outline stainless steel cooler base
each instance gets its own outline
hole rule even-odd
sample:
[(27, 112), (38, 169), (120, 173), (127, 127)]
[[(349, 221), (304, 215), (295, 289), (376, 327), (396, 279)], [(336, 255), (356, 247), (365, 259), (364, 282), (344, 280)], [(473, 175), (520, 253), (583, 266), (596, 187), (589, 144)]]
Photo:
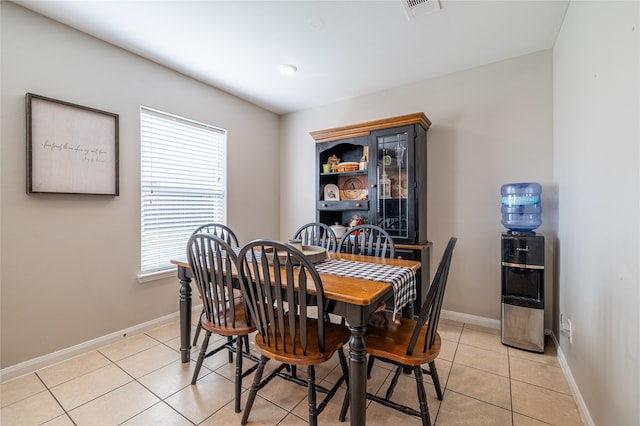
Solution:
[(502, 343), (506, 345), (526, 350), (538, 352), (544, 352), (544, 309), (528, 308), (502, 303)]

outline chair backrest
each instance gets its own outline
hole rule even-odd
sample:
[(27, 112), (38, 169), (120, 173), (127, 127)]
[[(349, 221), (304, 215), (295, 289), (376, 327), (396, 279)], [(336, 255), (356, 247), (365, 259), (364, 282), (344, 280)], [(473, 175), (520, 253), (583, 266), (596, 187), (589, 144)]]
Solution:
[(192, 235), (200, 233), (204, 233), (213, 235), (218, 237), (223, 240), (233, 248), (239, 248), (239, 243), (237, 238), (234, 232), (230, 228), (225, 225), (217, 223), (209, 223), (200, 226), (193, 231)]
[(337, 241), (334, 231), (326, 224), (317, 222), (314, 222), (305, 224), (294, 233), (293, 238), (301, 240), (303, 245), (312, 245), (322, 247), (331, 252), (336, 251)]
[(236, 311), (232, 273), (236, 267), (237, 257), (232, 247), (221, 238), (207, 233), (199, 233), (191, 236), (187, 244), (187, 259), (203, 303), (203, 310), (208, 320), (222, 327), (235, 328), (236, 320)]
[(421, 351), (425, 352), (431, 348), (435, 341), (438, 324), (449, 271), (453, 252), (455, 246), (457, 241), (457, 237), (451, 237), (446, 247), (435, 275), (427, 293), (426, 299), (422, 307), (407, 350), (407, 355), (412, 355), (423, 326), (428, 320), (424, 346)]
[(325, 343), (324, 325), (325, 303), (323, 287), (321, 279), (313, 264), (298, 250), (288, 245), (269, 240), (255, 240), (244, 246), (238, 256), (238, 266), (242, 292), (251, 316), (259, 334), (256, 339), (260, 338), (264, 344), (284, 353), (306, 355), (310, 336), (316, 336), (316, 332), (310, 333), (307, 327), (309, 315), (309, 308), (317, 309), (317, 315), (311, 316), (317, 319), (317, 346), (324, 353)]
[(395, 258), (395, 245), (393, 240), (389, 233), (382, 228), (375, 225), (366, 224), (350, 228), (343, 236), (338, 244), (337, 252), (363, 255), (387, 258)]

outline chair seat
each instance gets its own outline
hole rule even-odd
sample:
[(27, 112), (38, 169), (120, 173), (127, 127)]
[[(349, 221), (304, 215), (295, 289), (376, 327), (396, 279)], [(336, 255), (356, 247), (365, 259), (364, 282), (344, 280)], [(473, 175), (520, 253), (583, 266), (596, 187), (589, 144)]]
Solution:
[(396, 316), (395, 322), (393, 319), (393, 313), (382, 311), (370, 315), (365, 335), (367, 352), (371, 355), (382, 358), (385, 358), (395, 362), (410, 366), (415, 366), (431, 362), (435, 360), (440, 352), (441, 344), (440, 335), (436, 333), (435, 341), (431, 348), (426, 352), (421, 352), (424, 345), (426, 333), (426, 325), (423, 326), (414, 351), (413, 355), (407, 355), (407, 350), (411, 337), (416, 325), (416, 321), (412, 319)]
[(222, 325), (208, 320), (204, 311), (202, 314), (200, 322), (205, 330), (224, 336), (233, 336), (250, 334), (255, 331), (257, 327), (247, 324), (247, 318), (243, 301), (236, 299), (235, 306), (235, 324), (234, 326), (229, 322), (231, 317), (228, 310), (214, 311), (214, 315), (217, 315), (220, 324), (224, 324), (225, 314), (228, 322), (228, 326)]
[[(256, 349), (263, 355), (269, 358), (286, 364), (301, 365), (316, 365), (327, 361), (341, 348), (349, 341), (350, 333), (346, 327), (338, 324), (329, 323), (325, 323), (325, 351), (321, 353), (318, 347), (317, 320), (312, 318), (308, 318), (307, 352), (305, 356), (302, 352), (302, 346), (300, 340), (300, 333), (297, 333), (296, 342), (296, 354), (291, 353), (292, 343), (289, 331), (289, 320), (288, 315), (285, 315), (285, 331), (287, 352), (282, 351), (283, 345), (278, 326), (277, 345), (277, 349), (273, 344), (270, 348), (260, 334), (256, 334), (255, 339)], [(273, 335), (269, 337), (273, 340)]]

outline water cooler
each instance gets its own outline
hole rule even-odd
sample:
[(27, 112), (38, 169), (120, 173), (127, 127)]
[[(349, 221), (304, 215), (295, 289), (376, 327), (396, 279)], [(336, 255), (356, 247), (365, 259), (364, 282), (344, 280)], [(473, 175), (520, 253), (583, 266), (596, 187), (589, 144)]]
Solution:
[(531, 231), (525, 232), (519, 232), (510, 231), (502, 234), (501, 243), (502, 248), (501, 279), (502, 283), (501, 328), (502, 343), (517, 348), (538, 352), (544, 352), (544, 237)]
[(502, 224), (510, 230), (503, 233), (501, 239), (501, 336), (503, 344), (530, 351), (544, 352), (544, 237), (533, 232), (541, 223), (541, 209), (540, 200), (541, 186), (537, 183), (516, 183), (503, 185), (501, 189), (502, 197)]

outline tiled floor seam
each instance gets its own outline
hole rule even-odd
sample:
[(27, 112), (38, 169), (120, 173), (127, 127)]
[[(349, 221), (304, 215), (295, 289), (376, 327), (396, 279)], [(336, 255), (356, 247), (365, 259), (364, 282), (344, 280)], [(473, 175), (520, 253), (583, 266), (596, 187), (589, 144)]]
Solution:
[(33, 373), (38, 379), (42, 383), (46, 390), (55, 401), (62, 410), (64, 414), (65, 415), (69, 418), (71, 422), (75, 425), (75, 423), (72, 419), (67, 410), (64, 408), (59, 400), (52, 391), (51, 389), (44, 381), (40, 376), (37, 371)]
[(555, 389), (528, 382), (521, 380), (511, 378), (510, 381), (515, 381), (544, 390), (553, 392), (559, 395), (566, 396), (570, 397), (575, 400), (574, 396), (571, 392), (567, 393), (562, 392)]
[(503, 407), (487, 401), (480, 399), (476, 397), (470, 396), (460, 392), (455, 391), (451, 389), (447, 389), (448, 392), (455, 393), (459, 395), (463, 396), (467, 398), (473, 399), (482, 403), (487, 404), (505, 411), (511, 411)]
[(508, 351), (507, 352), (507, 358), (509, 377), (508, 375), (509, 383), (509, 399), (511, 415), (512, 426), (515, 426), (515, 418), (513, 408), (513, 396), (512, 387), (511, 366), (511, 357)]
[[(99, 395), (94, 398), (87, 401), (75, 407), (70, 410), (65, 409), (50, 387), (45, 383), (39, 375), (37, 371), (34, 373), (42, 383), (45, 387), (47, 391), (60, 407), (64, 413), (75, 426), (76, 423), (70, 413), (71, 411), (75, 410), (100, 398), (135, 381), (139, 384), (143, 385), (139, 382), (115, 363), (111, 362), (114, 364), (132, 379), (132, 380), (122, 385), (116, 387), (103, 394)], [(88, 372), (67, 381), (68, 382), (77, 378), (90, 373)], [(162, 401), (164, 402), (164, 400), (158, 397)], [(54, 418), (61, 417), (58, 416)], [(137, 413), (137, 415), (141, 413)], [(54, 419), (50, 419), (50, 421)]]
[[(443, 395), (443, 399), (438, 406), (435, 415), (431, 415), (431, 409), (430, 411), (430, 415), (432, 418), (432, 423), (437, 424), (438, 417), (445, 397), (445, 393), (448, 391), (447, 386), (451, 373), (453, 369), (453, 365), (455, 362), (455, 356), (456, 356), (459, 344), (459, 340), (456, 344), (455, 348), (451, 362), (451, 368), (449, 368), (448, 373), (445, 380), (439, 374), (439, 379)], [(464, 328), (462, 326), (461, 335)]]

